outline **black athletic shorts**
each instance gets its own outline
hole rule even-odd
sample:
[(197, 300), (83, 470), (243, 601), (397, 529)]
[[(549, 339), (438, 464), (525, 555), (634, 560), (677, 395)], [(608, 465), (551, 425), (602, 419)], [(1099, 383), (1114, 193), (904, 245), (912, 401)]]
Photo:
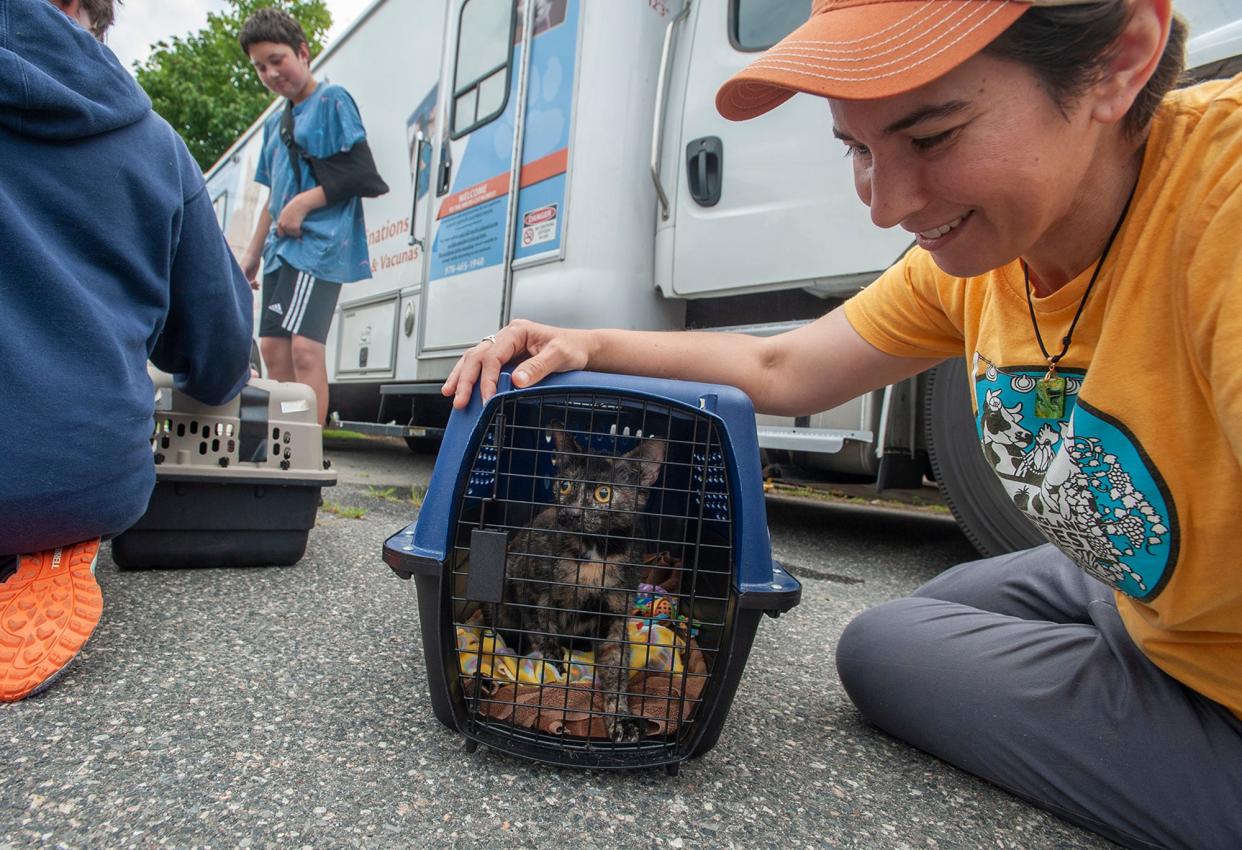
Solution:
[(289, 337), (296, 335), (312, 339), (321, 343), (325, 342), (340, 292), (341, 284), (318, 279), (285, 263), (274, 271), (264, 275), (262, 286), (262, 306), (259, 331), (259, 337)]

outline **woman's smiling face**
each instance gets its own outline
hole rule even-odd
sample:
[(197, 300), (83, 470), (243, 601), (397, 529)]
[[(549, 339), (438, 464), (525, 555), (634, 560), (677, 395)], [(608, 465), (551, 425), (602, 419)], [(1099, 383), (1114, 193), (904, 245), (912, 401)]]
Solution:
[(1063, 113), (1031, 71), (1023, 65), (979, 54), (937, 80), (911, 92), (884, 99), (865, 101), (830, 100), (835, 135), (845, 143), (853, 165), (856, 191), (870, 209), (873, 222), (881, 227), (900, 226), (911, 232), (945, 272), (960, 277), (980, 275), (1028, 254), (1055, 247), (1059, 233), (1072, 232), (1074, 212), (1083, 198), (1094, 159), (1100, 147), (1101, 127), (1082, 104)]

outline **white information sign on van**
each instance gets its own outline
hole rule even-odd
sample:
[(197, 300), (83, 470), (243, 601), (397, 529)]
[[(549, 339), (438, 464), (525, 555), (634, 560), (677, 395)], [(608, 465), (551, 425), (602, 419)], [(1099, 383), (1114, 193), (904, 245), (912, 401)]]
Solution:
[(523, 219), (523, 227), (521, 235), (521, 242), (523, 246), (530, 246), (555, 241), (557, 230), (558, 204), (548, 204), (525, 213)]

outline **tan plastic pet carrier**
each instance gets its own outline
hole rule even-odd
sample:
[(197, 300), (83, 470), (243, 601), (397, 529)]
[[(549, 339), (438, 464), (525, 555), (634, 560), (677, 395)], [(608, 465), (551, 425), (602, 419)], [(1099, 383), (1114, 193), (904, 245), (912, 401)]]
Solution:
[(174, 389), (170, 374), (150, 370), (156, 392), (154, 426), (151, 443), (158, 480), (146, 512), (136, 525), (112, 541), (113, 560), (123, 568), (291, 565), (304, 555), (309, 531), (314, 525), (322, 487), (335, 485), (337, 474), (323, 458), (321, 426), (316, 422), (317, 408), (313, 391), (306, 385), (254, 379), (229, 403), (216, 407), (205, 405)]

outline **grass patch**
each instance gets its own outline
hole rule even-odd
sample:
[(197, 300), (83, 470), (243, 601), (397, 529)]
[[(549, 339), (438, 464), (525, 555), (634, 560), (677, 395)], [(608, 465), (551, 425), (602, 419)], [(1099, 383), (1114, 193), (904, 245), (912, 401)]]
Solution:
[(321, 436), (325, 439), (352, 440), (365, 440), (369, 439), (367, 435), (353, 431), (341, 429), (324, 429)]
[(946, 505), (913, 496), (906, 499), (888, 499), (881, 497), (865, 497), (850, 493), (831, 487), (813, 487), (802, 485), (785, 484), (778, 481), (769, 481), (770, 486), (765, 486), (765, 491), (774, 495), (789, 496), (823, 502), (875, 506), (949, 515), (951, 511)]
[(370, 487), (367, 492), (371, 497), (387, 501), (402, 503), (409, 503), (417, 507), (421, 506), (426, 495), (427, 489), (426, 485), (416, 484), (411, 487), (408, 492), (404, 488), (390, 487)]
[(361, 508), (341, 505), (331, 501), (325, 500), (321, 507), (324, 511), (343, 518), (352, 519), (362, 519), (366, 514), (366, 510)]

